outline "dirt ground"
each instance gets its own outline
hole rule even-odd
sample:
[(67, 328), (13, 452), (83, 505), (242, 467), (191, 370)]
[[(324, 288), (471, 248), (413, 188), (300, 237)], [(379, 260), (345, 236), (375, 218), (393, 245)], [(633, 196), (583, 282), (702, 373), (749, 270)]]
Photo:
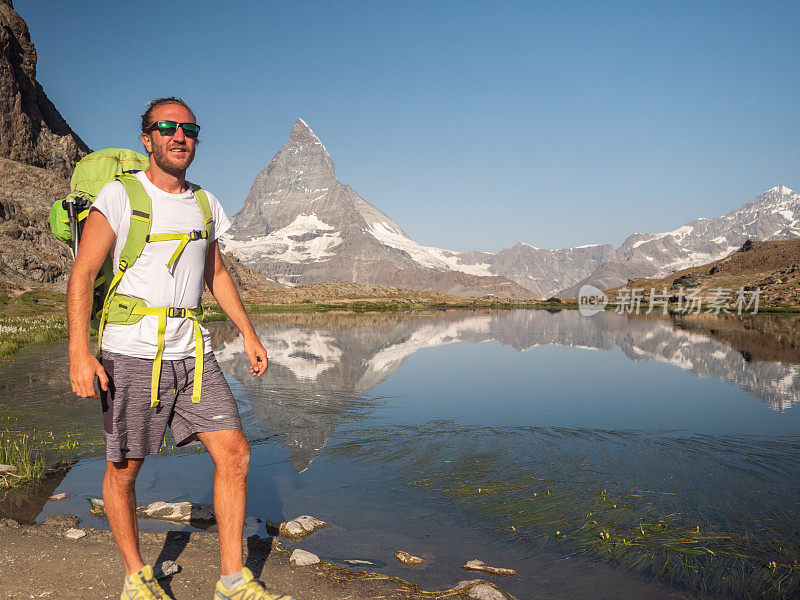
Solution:
[[(117, 598), (121, 592), (124, 570), (110, 531), (82, 528), (88, 535), (76, 540), (66, 538), (64, 534), (70, 528), (69, 517), (59, 520), (50, 518), (43, 525), (25, 526), (10, 520), (0, 520), (0, 597), (17, 600), (37, 598), (65, 600)], [(270, 591), (289, 594), (298, 600), (402, 600), (446, 598), (450, 600), (503, 600), (513, 598), (490, 585), (472, 584), (456, 590), (425, 591), (401, 579), (347, 569), (324, 562), (310, 566), (292, 566), (289, 560), (291, 550), (272, 538), (253, 537), (242, 540), (245, 563)], [(212, 599), (219, 572), (217, 536), (211, 532), (142, 532), (141, 547), (145, 560), (156, 566), (169, 559), (181, 567), (180, 572), (160, 580), (162, 586), (174, 600)], [(475, 580), (474, 574), (465, 573), (464, 580)]]

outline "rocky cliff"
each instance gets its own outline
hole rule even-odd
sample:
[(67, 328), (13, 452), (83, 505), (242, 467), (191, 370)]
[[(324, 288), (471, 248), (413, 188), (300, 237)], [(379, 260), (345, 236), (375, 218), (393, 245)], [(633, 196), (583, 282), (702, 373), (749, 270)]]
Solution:
[(72, 264), (68, 248), (53, 237), (49, 230), (48, 213), (53, 201), (69, 192), (68, 177), (77, 161), (90, 150), (72, 130), (46, 95), (36, 79), (36, 53), (26, 24), (15, 11), (10, 0), (0, 0), (0, 284), (24, 286), (64, 281)]
[(14, 9), (11, 0), (0, 0), (0, 156), (27, 164), (45, 168), (65, 177), (70, 175), (77, 160), (89, 152), (89, 148), (72, 130), (48, 97), (36, 79), (37, 55), (26, 24)]

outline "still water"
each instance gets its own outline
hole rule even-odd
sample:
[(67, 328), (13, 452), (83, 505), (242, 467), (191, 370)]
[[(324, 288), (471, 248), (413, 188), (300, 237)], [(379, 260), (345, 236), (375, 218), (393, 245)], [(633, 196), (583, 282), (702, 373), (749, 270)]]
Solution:
[[(214, 350), (236, 396), (247, 435), (253, 444), (248, 505), (248, 533), (266, 534), (258, 519), (279, 521), (309, 513), (331, 524), (298, 545), (334, 563), (356, 558), (376, 563), (369, 570), (400, 576), (434, 590), (475, 576), (459, 569), (469, 559), (518, 570), (518, 577), (485, 576), (521, 598), (593, 598), (798, 597), (800, 573), (800, 322), (794, 317), (762, 316), (740, 318), (699, 315), (678, 320), (602, 313), (587, 318), (576, 311), (460, 312), (287, 315), (262, 317), (256, 328), (270, 355), (270, 367), (262, 379), (251, 379), (240, 335), (229, 323), (212, 327)], [(66, 474), (50, 481), (39, 499), (0, 510), (37, 521), (54, 512), (74, 512), (86, 526), (106, 526), (88, 514), (87, 496), (99, 496), (103, 462), (97, 437), (101, 424), (96, 404), (73, 399), (67, 386), (64, 344), (30, 347), (0, 365), (0, 409), (23, 427), (36, 427), (78, 440), (84, 457)], [(211, 461), (203, 452), (180, 452), (148, 459), (137, 486), (139, 504), (156, 500), (210, 502)], [(424, 568), (402, 569), (392, 556), (401, 549), (427, 558)], [(74, 492), (73, 499), (57, 503), (44, 501), (53, 490)], [(150, 520), (142, 528), (176, 527)]]

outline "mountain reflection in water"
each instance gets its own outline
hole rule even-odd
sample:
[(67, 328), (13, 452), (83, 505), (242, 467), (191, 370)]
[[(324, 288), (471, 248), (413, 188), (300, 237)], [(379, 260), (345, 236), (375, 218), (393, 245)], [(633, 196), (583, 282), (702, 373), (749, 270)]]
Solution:
[[(237, 393), (245, 425), (252, 438), (276, 436), (289, 453), (293, 468), (302, 472), (320, 452), (341, 421), (362, 418), (382, 402), (366, 394), (386, 379), (419, 349), (458, 342), (497, 342), (521, 352), (540, 346), (553, 345), (608, 351), (618, 347), (632, 361), (656, 361), (672, 365), (701, 377), (712, 376), (734, 384), (778, 412), (789, 408), (799, 400), (800, 368), (797, 363), (798, 319), (763, 315), (741, 319), (726, 316), (696, 315), (684, 317), (677, 322), (663, 315), (635, 316), (604, 312), (587, 318), (574, 310), (552, 312), (538, 310), (459, 312), (406, 314), (382, 313), (368, 315), (338, 314), (264, 316), (255, 327), (269, 353), (270, 369), (260, 381), (250, 378), (241, 337), (232, 325), (221, 325), (212, 329), (212, 344), (221, 367), (243, 393)], [(764, 353), (772, 360), (753, 360)]]

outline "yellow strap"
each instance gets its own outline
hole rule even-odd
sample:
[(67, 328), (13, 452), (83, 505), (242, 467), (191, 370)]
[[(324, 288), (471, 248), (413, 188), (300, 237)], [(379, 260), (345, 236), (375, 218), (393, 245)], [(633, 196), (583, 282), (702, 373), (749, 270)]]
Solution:
[(168, 241), (181, 240), (176, 249), (166, 264), (167, 268), (171, 270), (175, 262), (191, 239), (207, 239), (208, 235), (207, 231), (198, 231), (196, 232), (177, 233), (155, 234), (151, 234), (148, 238), (148, 242)]
[(193, 321), (195, 337), (195, 368), (192, 397), (192, 403), (199, 403), (202, 386), (202, 379), (204, 359), (203, 350), (203, 337), (199, 322), (196, 316), (192, 316), (191, 319)]
[(127, 263), (122, 259), (118, 270), (112, 279), (105, 297), (98, 328), (98, 338), (97, 357), (100, 358), (102, 349), (102, 341), (103, 333), (107, 318), (109, 308), (117, 287), (127, 268)]
[(166, 264), (167, 268), (171, 270), (174, 263), (180, 255), (188, 243), (190, 238), (189, 239), (189, 234), (186, 234), (181, 240), (176, 249)]
[[(165, 340), (166, 321), (170, 311), (176, 310), (169, 307), (159, 308), (137, 306), (132, 309), (131, 314), (158, 315), (158, 344), (156, 356), (153, 365), (151, 384), (151, 407), (157, 407), (160, 401), (158, 393)], [(203, 358), (203, 337), (199, 322), (197, 318), (202, 312), (201, 308), (194, 309), (176, 309), (181, 311), (182, 315), (174, 315), (188, 318), (193, 321), (195, 340), (195, 370), (193, 383), (192, 402), (199, 403), (202, 384)]]
[(157, 407), (160, 401), (159, 394), (158, 396), (160, 378), (163, 352), (165, 344), (165, 334), (167, 314), (167, 309), (161, 309), (158, 319), (158, 341), (157, 352), (153, 364), (151, 384), (151, 407)]

